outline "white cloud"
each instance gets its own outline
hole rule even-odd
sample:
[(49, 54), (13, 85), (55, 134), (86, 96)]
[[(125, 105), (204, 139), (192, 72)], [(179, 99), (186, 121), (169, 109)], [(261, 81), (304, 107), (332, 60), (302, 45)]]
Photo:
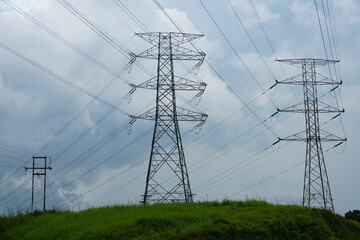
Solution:
[[(233, 0), (231, 1), (235, 8), (240, 13), (240, 17), (245, 25), (245, 26), (249, 27), (253, 27), (258, 25), (257, 17), (256, 16), (249, 1), (245, 0)], [(267, 3), (263, 2), (259, 3), (254, 1), (254, 7), (260, 19), (263, 24), (270, 22), (274, 22), (278, 20), (279, 20), (280, 16), (278, 13), (273, 13)]]
[[(202, 80), (208, 84), (201, 103), (204, 105), (208, 106), (205, 111), (209, 116), (212, 121), (218, 121), (224, 117), (230, 114), (240, 107), (232, 103), (236, 101), (234, 96), (230, 94), (230, 92), (227, 88), (226, 84), (218, 80), (218, 78), (214, 77), (212, 73), (208, 69), (204, 67), (204, 70), (199, 73), (198, 75)], [(209, 103), (213, 103), (210, 105), (209, 107)], [(221, 109), (221, 111), (218, 110)]]
[(15, 4), (20, 4), (22, 5), (24, 10), (26, 11), (39, 10), (44, 10), (48, 8), (49, 4), (49, 0), (29, 0), (25, 1), (14, 1)]
[[(138, 166), (124, 165), (120, 167), (110, 169), (106, 168), (97, 173), (95, 178), (90, 181), (84, 182), (79, 182), (73, 192), (77, 193), (79, 197), (82, 196), (82, 200), (85, 204), (89, 204), (106, 205), (110, 203), (113, 204), (120, 204), (127, 203), (136, 199), (143, 193), (144, 189), (144, 184), (146, 177), (145, 173), (146, 171), (145, 166), (147, 165), (146, 161)], [(101, 188), (93, 189), (95, 187), (99, 185), (103, 186)], [(135, 186), (133, 182), (134, 180), (137, 184)], [(103, 185), (106, 180), (107, 183)], [(105, 198), (103, 197), (109, 195)], [(126, 194), (122, 193), (126, 192)]]
[(205, 35), (204, 37), (204, 41), (200, 41), (199, 46), (200, 44), (201, 49), (206, 55), (207, 59), (215, 60), (222, 60), (225, 58), (225, 54), (224, 49), (221, 42), (218, 40), (214, 40), (208, 39)]
[(308, 2), (300, 1), (302, 2), (297, 1), (293, 1), (290, 10), (294, 15), (294, 22), (298, 25), (311, 28), (316, 27), (317, 27), (317, 18), (316, 11), (312, 2)]
[(258, 3), (260, 4), (255, 4), (255, 9), (256, 9), (260, 19), (263, 23), (268, 23), (266, 22), (274, 21), (279, 19), (279, 15), (277, 14), (272, 13), (271, 11), (265, 4), (261, 3), (262, 4)]
[[(4, 81), (0, 74), (0, 105), (2, 108), (14, 111), (14, 110), (19, 111), (31, 111), (29, 110), (34, 111), (36, 112), (38, 108), (41, 103), (40, 96), (33, 92), (28, 90), (18, 90), (12, 87), (6, 86)], [(26, 112), (27, 114), (30, 112)]]
[[(347, 23), (341, 26), (343, 27), (348, 27), (348, 23), (354, 26), (357, 26), (360, 22), (360, 17), (358, 13), (359, 13), (360, 9), (360, 5), (359, 1), (355, 0), (345, 0), (341, 1), (333, 1), (334, 7), (336, 10), (340, 10), (341, 11), (340, 15), (338, 11), (335, 11), (334, 15), (335, 15), (336, 20), (335, 25), (338, 21), (339, 22)], [(344, 17), (339, 17), (342, 16)]]

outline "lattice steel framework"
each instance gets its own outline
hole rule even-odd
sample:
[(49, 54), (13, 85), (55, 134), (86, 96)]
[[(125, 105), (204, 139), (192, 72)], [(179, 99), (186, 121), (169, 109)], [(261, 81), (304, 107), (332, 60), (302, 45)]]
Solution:
[[(146, 181), (145, 191), (142, 203), (182, 202), (192, 202), (193, 198), (188, 174), (178, 121), (198, 121), (197, 127), (203, 124), (207, 118), (206, 114), (197, 112), (176, 106), (176, 90), (189, 91), (197, 91), (196, 96), (200, 96), (204, 91), (206, 86), (204, 82), (174, 76), (174, 61), (191, 60), (198, 61), (197, 67), (203, 62), (205, 55), (203, 52), (186, 48), (182, 45), (203, 36), (199, 34), (191, 34), (168, 32), (153, 32), (151, 33), (137, 33), (136, 35), (153, 45), (149, 49), (136, 56), (139, 58), (157, 59), (157, 76), (136, 87), (156, 90), (156, 107), (138, 116), (138, 118), (155, 121), (151, 151)], [(175, 182), (165, 182), (170, 177), (176, 178)]]
[(341, 83), (327, 77), (316, 72), (316, 67), (332, 64), (339, 62), (338, 60), (330, 60), (320, 59), (304, 58), (302, 59), (287, 59), (278, 61), (288, 63), (292, 65), (299, 65), (302, 69), (302, 73), (298, 75), (277, 83), (284, 84), (303, 85), (304, 101), (290, 107), (278, 111), (287, 112), (305, 113), (305, 118), (306, 130), (280, 140), (293, 141), (302, 141), (306, 142), (306, 149), (305, 170), (304, 179), (303, 196), (302, 205), (310, 207), (317, 207), (327, 209), (334, 211), (334, 206), (329, 183), (322, 146), (322, 142), (333, 141), (346, 141), (346, 140), (320, 129), (319, 120), (319, 113), (328, 113), (345, 112), (318, 100), (318, 85), (333, 85), (338, 87)]

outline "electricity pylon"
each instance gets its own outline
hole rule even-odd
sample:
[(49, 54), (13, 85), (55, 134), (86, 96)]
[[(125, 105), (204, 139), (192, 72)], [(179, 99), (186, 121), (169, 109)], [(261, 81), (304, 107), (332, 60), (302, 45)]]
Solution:
[[(145, 191), (142, 202), (145, 204), (150, 203), (177, 202), (192, 202), (193, 198), (188, 174), (178, 121), (199, 121), (197, 127), (201, 126), (205, 121), (208, 115), (176, 106), (176, 91), (180, 90), (185, 91), (197, 91), (196, 96), (200, 96), (205, 90), (206, 84), (201, 81), (197, 81), (175, 76), (174, 71), (174, 61), (182, 61), (187, 60), (198, 61), (196, 67), (200, 66), (205, 57), (204, 53), (196, 49), (192, 50), (185, 47), (183, 45), (203, 36), (199, 34), (192, 34), (168, 32), (136, 33), (136, 35), (153, 45), (149, 49), (137, 55), (137, 58), (157, 59), (157, 75), (149, 80), (137, 86), (139, 88), (143, 88), (156, 90), (156, 106), (137, 117), (137, 118), (155, 121), (151, 151), (146, 181)], [(174, 182), (164, 182), (169, 178), (175, 178)]]
[[(44, 176), (43, 183), (43, 211), (47, 210), (46, 209), (46, 182), (47, 176), (46, 178), (47, 172), (47, 170), (51, 170), (52, 168), (48, 166), (47, 165), (47, 161), (49, 158), (51, 162), (51, 158), (45, 156), (43, 157), (37, 157), (33, 156), (33, 158), (32, 167), (25, 167), (25, 170), (27, 170), (31, 169), (32, 171), (32, 187), (31, 206), (31, 212), (35, 211), (34, 210), (34, 177), (37, 176)], [(36, 164), (36, 160), (39, 160), (37, 159), (44, 160), (43, 166), (42, 167), (38, 167)]]
[(277, 60), (277, 61), (289, 63), (291, 65), (299, 65), (302, 69), (302, 73), (283, 81), (277, 82), (279, 84), (285, 84), (302, 85), (304, 97), (304, 101), (290, 107), (278, 111), (281, 112), (286, 112), (305, 113), (305, 118), (306, 130), (304, 131), (282, 139), (288, 141), (302, 141), (306, 142), (306, 149), (305, 170), (304, 179), (303, 196), (302, 205), (310, 207), (317, 207), (327, 209), (334, 211), (334, 206), (322, 147), (322, 142), (337, 141), (346, 141), (346, 140), (320, 129), (319, 118), (319, 113), (336, 113), (344, 111), (322, 102), (318, 99), (318, 85), (334, 85), (334, 89), (342, 83), (334, 80), (316, 72), (316, 66), (326, 66), (330, 64), (336, 64), (340, 60), (331, 60), (306, 58), (300, 59), (293, 59)]

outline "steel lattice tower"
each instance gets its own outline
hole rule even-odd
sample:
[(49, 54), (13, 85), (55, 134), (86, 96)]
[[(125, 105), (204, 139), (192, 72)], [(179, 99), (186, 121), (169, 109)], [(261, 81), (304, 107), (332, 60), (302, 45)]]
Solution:
[[(154, 32), (152, 33), (137, 33), (136, 35), (148, 42), (153, 46), (136, 56), (139, 58), (157, 59), (157, 75), (144, 83), (137, 86), (139, 88), (144, 88), (156, 90), (156, 106), (137, 117), (141, 119), (154, 120), (155, 124), (153, 135), (152, 145), (146, 181), (145, 194), (144, 192), (143, 203), (182, 202), (192, 202), (193, 198), (188, 174), (178, 121), (199, 121), (198, 126), (202, 125), (205, 121), (208, 115), (179, 107), (176, 104), (176, 90), (198, 91), (196, 96), (200, 96), (205, 90), (206, 84), (201, 81), (195, 81), (175, 76), (174, 71), (174, 61), (193, 60), (198, 61), (197, 67), (203, 62), (205, 55), (203, 52), (196, 50), (190, 50), (182, 45), (203, 36), (199, 34), (191, 34), (168, 32)], [(165, 182), (169, 177), (176, 178), (175, 182)]]
[(304, 179), (303, 196), (302, 205), (310, 207), (317, 207), (327, 209), (334, 211), (334, 206), (329, 183), (322, 146), (322, 142), (333, 141), (347, 141), (325, 131), (320, 129), (319, 120), (319, 113), (329, 113), (344, 112), (344, 110), (340, 110), (318, 100), (318, 85), (330, 85), (337, 86), (343, 84), (316, 72), (317, 66), (326, 66), (340, 62), (337, 60), (331, 60), (319, 59), (305, 58), (301, 59), (294, 59), (278, 60), (278, 61), (300, 66), (302, 69), (302, 73), (298, 75), (277, 83), (280, 84), (285, 84), (302, 85), (304, 97), (304, 101), (285, 109), (279, 110), (281, 112), (288, 112), (305, 113), (305, 118), (306, 130), (280, 140), (293, 141), (302, 141), (306, 142), (306, 149), (305, 170)]

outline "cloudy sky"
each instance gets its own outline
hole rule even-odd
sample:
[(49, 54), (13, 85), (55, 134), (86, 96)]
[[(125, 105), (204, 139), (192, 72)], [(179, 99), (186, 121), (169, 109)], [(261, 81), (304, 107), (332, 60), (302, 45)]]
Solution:
[[(144, 191), (147, 166), (150, 152), (153, 122), (139, 119), (129, 127), (129, 115), (138, 115), (154, 106), (155, 91), (138, 88), (130, 97), (131, 84), (137, 85), (156, 75), (156, 61), (138, 58), (129, 68), (130, 52), (137, 54), (149, 48), (149, 44), (134, 34), (141, 32), (179, 31), (204, 34), (203, 38), (194, 41), (194, 45), (206, 53), (206, 61), (190, 75), (177, 63), (176, 75), (203, 80), (208, 85), (199, 102), (186, 102), (195, 94), (181, 92), (177, 93), (178, 105), (204, 112), (210, 116), (198, 134), (191, 131), (194, 124), (180, 123), (191, 185), (196, 201), (229, 199), (238, 200), (254, 198), (282, 204), (301, 204), (305, 154), (305, 144), (301, 142), (283, 142), (273, 145), (276, 141), (305, 129), (304, 116), (300, 114), (280, 113), (271, 116), (278, 111), (303, 100), (302, 88), (274, 83), (301, 73), (301, 68), (279, 63), (275, 59), (302, 58), (325, 58), (342, 60), (337, 66), (319, 67), (317, 72), (343, 82), (340, 88), (332, 91), (333, 86), (322, 86), (317, 90), (321, 101), (346, 110), (338, 117), (335, 113), (320, 114), (321, 128), (349, 141), (336, 147), (334, 142), (322, 143), (336, 212), (343, 214), (347, 211), (360, 208), (359, 140), (360, 100), (359, 69), (360, 35), (360, 2), (356, 0), (331, 1), (293, 0), (289, 1), (271, 0), (190, 1), (144, 0), (123, 1), (113, 0), (92, 1), (78, 0), (70, 2), (50, 0), (0, 1), (0, 208), (3, 214), (25, 210), (30, 206), (31, 190), (31, 173), (23, 171), (25, 166), (31, 167), (32, 156), (48, 156), (52, 158), (51, 164), (52, 170), (48, 172), (48, 206), (52, 208), (69, 208), (74, 210), (110, 204), (138, 203)], [(35, 206), (41, 209), (42, 179), (36, 178)], [(118, 110), (112, 110), (111, 105), (118, 105)], [(187, 66), (192, 67), (195, 63), (187, 62)]]

